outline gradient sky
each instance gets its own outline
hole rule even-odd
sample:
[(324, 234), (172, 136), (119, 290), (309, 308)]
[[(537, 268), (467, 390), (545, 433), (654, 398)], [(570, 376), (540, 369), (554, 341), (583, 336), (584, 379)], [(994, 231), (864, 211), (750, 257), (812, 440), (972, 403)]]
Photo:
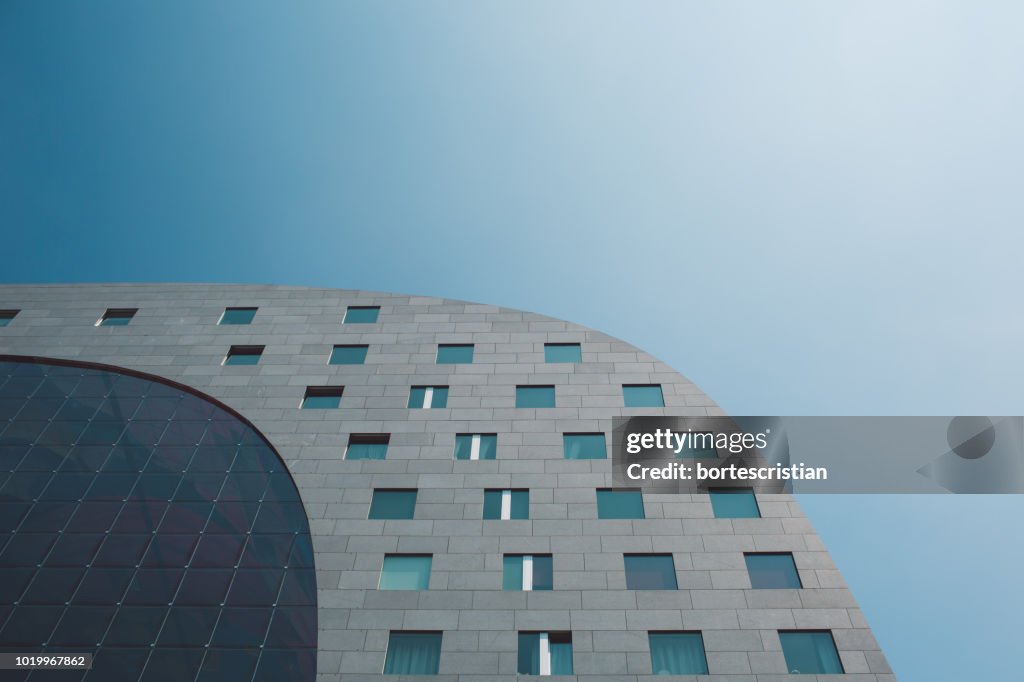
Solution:
[[(307, 284), (439, 295), (533, 310), (605, 330), (657, 355), (690, 377), (732, 414), (1021, 414), (1022, 406), (1024, 163), (1024, 4), (992, 1), (551, 2), (48, 2), (5, 0), (0, 12), (0, 282), (183, 281)], [(820, 496), (801, 500), (860, 602), (901, 681), (1017, 680), (1021, 623), (1024, 498)]]

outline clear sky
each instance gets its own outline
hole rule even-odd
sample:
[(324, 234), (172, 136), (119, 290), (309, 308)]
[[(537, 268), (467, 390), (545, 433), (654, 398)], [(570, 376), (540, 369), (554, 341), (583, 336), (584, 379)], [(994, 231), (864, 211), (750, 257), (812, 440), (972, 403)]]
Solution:
[[(1024, 160), (1024, 4), (931, 0), (642, 2), (112, 2), (66, 3), (6, 0), (0, 4), (0, 276), (3, 282), (190, 281), (304, 284), (431, 294), (533, 310), (605, 330), (650, 351), (686, 374), (733, 414), (1022, 414)], [(1022, 498), (831, 496), (801, 500), (859, 600), (901, 681), (1019, 680), (1018, 644), (1024, 612)]]

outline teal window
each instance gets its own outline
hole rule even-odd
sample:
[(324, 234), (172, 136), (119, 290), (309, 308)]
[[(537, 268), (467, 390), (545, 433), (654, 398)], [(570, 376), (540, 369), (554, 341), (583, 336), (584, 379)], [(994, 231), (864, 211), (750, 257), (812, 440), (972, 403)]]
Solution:
[(518, 637), (518, 659), (517, 672), (521, 675), (573, 675), (573, 669), (571, 632), (519, 632)]
[(447, 404), (449, 390), (447, 386), (435, 386), (431, 387), (421, 386), (415, 386), (411, 388), (408, 408), (436, 409), (445, 408)]
[(343, 387), (339, 386), (326, 386), (322, 387), (308, 387), (301, 405), (302, 409), (332, 409), (340, 407), (340, 401), (343, 394)]
[(748, 553), (744, 556), (752, 588), (757, 589), (798, 589), (802, 587), (792, 553)]
[(432, 559), (432, 555), (386, 555), (384, 561), (379, 582), (379, 590), (429, 590), (429, 583)]
[(697, 675), (708, 674), (708, 669), (702, 635), (698, 632), (649, 632), (649, 644), (651, 659), (652, 675)]
[(563, 451), (565, 459), (607, 459), (607, 451), (604, 433), (577, 433), (577, 434), (563, 434)]
[(413, 489), (392, 490), (380, 489), (374, 489), (368, 519), (394, 520), (399, 519), (414, 519), (417, 490)]
[(483, 518), (495, 520), (520, 520), (529, 518), (529, 490), (494, 489), (492, 490), (485, 490), (484, 497)]
[(709, 494), (715, 518), (760, 518), (760, 513), (753, 490), (748, 488), (721, 488), (709, 490)]
[(11, 321), (15, 318), (19, 311), (20, 310), (0, 310), (0, 327), (4, 327), (9, 325)]
[(233, 307), (226, 308), (218, 324), (223, 325), (246, 325), (251, 324), (257, 311), (256, 307)]
[(624, 490), (598, 489), (597, 494), (598, 519), (641, 519), (645, 518), (642, 493), (638, 490)]
[(516, 401), (515, 406), (518, 408), (551, 408), (555, 407), (555, 390), (554, 386), (516, 386)]
[(345, 454), (345, 460), (385, 460), (389, 442), (389, 434), (351, 434)]
[(844, 671), (830, 631), (779, 631), (779, 637), (789, 674), (842, 674)]
[(496, 460), (496, 452), (497, 434), (457, 434), (456, 439), (454, 456), (456, 460)]
[(709, 432), (692, 432), (686, 439), (683, 447), (676, 456), (680, 458), (717, 458), (717, 452), (714, 442), (714, 434)]
[(624, 403), (626, 407), (664, 407), (664, 400), (661, 385), (624, 385), (623, 389)]
[(627, 589), (634, 590), (677, 590), (677, 583), (673, 558), (671, 554), (625, 554), (624, 559)]
[(137, 309), (108, 309), (97, 322), (95, 326), (124, 326), (129, 324), (137, 312)]
[(581, 344), (577, 343), (551, 343), (544, 345), (545, 363), (578, 363), (582, 362)]
[(364, 345), (334, 345), (328, 364), (331, 365), (343, 365), (364, 364), (367, 353), (368, 346)]
[(390, 631), (383, 674), (396, 675), (438, 675), (442, 639), (442, 632), (424, 632)]
[(231, 346), (223, 364), (232, 366), (239, 365), (257, 365), (264, 350), (264, 346)]
[(372, 324), (377, 322), (380, 309), (378, 306), (348, 306), (344, 320), (344, 324)]
[(443, 344), (438, 346), (436, 361), (437, 364), (468, 364), (473, 362), (474, 348), (473, 344)]
[(503, 590), (521, 591), (553, 590), (553, 566), (551, 554), (537, 555), (514, 555), (508, 554), (503, 556)]

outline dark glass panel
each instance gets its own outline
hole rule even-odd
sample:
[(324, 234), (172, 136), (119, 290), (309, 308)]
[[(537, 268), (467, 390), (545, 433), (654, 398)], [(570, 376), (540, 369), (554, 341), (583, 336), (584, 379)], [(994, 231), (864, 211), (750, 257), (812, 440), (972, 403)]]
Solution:
[(204, 527), (214, 505), (209, 502), (175, 502), (170, 504), (160, 526), (160, 532), (164, 534), (169, 533), (175, 533), (198, 534)]
[(243, 472), (265, 471), (269, 472), (282, 471), (283, 467), (275, 454), (264, 446), (246, 446), (238, 449), (237, 456), (232, 466), (232, 471)]
[(221, 649), (210, 648), (204, 660), (203, 664), (196, 682), (250, 682), (259, 657), (259, 650)]
[(148, 569), (144, 568), (137, 571), (124, 600), (128, 604), (161, 604), (165, 605), (171, 602), (183, 575), (183, 569)]
[(232, 473), (228, 475), (220, 494), (219, 499), (236, 501), (241, 500), (261, 500), (267, 485), (267, 475), (263, 473)]
[(215, 405), (206, 401), (197, 400), (188, 395), (179, 404), (174, 416), (175, 423), (203, 422), (203, 431), (206, 426), (205, 422), (213, 417), (220, 410)]
[(84, 578), (74, 599), (75, 603), (88, 604), (116, 604), (121, 601), (135, 572), (135, 568), (90, 568)]
[(167, 609), (163, 606), (141, 607), (124, 606), (120, 608), (103, 642), (106, 645), (139, 646), (147, 646), (155, 642), (167, 614)]
[(225, 533), (234, 534), (245, 533), (250, 530), (258, 512), (260, 512), (260, 504), (253, 502), (222, 502), (215, 505), (206, 529), (206, 533)]
[(189, 472), (225, 472), (229, 470), (239, 448), (235, 445), (204, 445), (197, 448), (194, 456), (189, 465)]
[(72, 398), (65, 400), (62, 406), (53, 418), (58, 421), (85, 421), (92, 417), (97, 411), (97, 407), (94, 402)]
[(140, 682), (181, 682), (185, 680), (193, 680), (201, 664), (204, 653), (204, 649), (171, 649), (156, 647), (153, 651)]
[(11, 604), (19, 600), (29, 583), (37, 573), (34, 568), (24, 567), (26, 568), (4, 568), (0, 569), (0, 604)]
[(310, 646), (316, 639), (316, 626), (317, 620), (315, 607), (280, 607), (275, 609), (273, 618), (265, 645), (267, 647), (293, 648)]
[(312, 679), (315, 674), (316, 660), (316, 651), (309, 649), (300, 650), (263, 650), (253, 682), (277, 682), (283, 680)]
[(218, 607), (208, 607), (174, 606), (169, 611), (157, 643), (162, 646), (202, 646), (208, 643), (220, 611)]
[[(8, 424), (0, 437), (0, 445), (21, 445), (36, 442), (39, 436), (48, 425), (49, 427), (49, 422), (17, 421), (13, 421)], [(0, 427), (4, 426), (0, 423)]]
[(25, 401), (21, 410), (18, 414), (19, 419), (32, 420), (47, 420), (52, 419), (63, 405), (64, 401), (63, 397), (34, 397)]
[(122, 502), (106, 501), (95, 502), (87, 501), (78, 504), (77, 510), (66, 529), (67, 532), (104, 532), (112, 526), (122, 506)]
[(225, 474), (207, 473), (195, 473), (189, 472), (183, 476), (174, 497), (175, 500), (188, 501), (211, 500), (217, 497), (225, 479)]
[(264, 494), (264, 501), (275, 502), (280, 502), (299, 501), (297, 491), (293, 481), (287, 473), (270, 474), (267, 488)]
[(111, 445), (117, 442), (124, 429), (124, 423), (119, 421), (91, 421), (79, 438), (78, 444), (87, 445)]
[(49, 642), (50, 646), (64, 646), (68, 645), (87, 646), (98, 645), (101, 641), (106, 630), (116, 611), (115, 607), (85, 606), (71, 606), (66, 611)]
[(245, 431), (244, 425), (239, 422), (218, 421), (220, 422), (212, 422), (208, 427), (202, 439), (202, 444), (207, 446), (211, 445), (216, 446), (236, 445), (241, 442)]
[(169, 535), (157, 534), (153, 538), (143, 563), (146, 567), (161, 567), (183, 566), (188, 563), (198, 540), (198, 536), (192, 535)]
[(136, 446), (119, 445), (110, 449), (109, 456), (100, 469), (105, 472), (129, 472), (138, 473), (144, 469), (152, 453), (152, 448)]
[(291, 534), (255, 534), (251, 536), (239, 565), (246, 568), (281, 568), (287, 565), (292, 543), (295, 536)]
[(146, 472), (163, 473), (172, 473), (179, 474), (186, 469), (195, 451), (195, 447), (187, 446), (157, 446), (146, 467)]
[[(308, 528), (304, 510), (301, 503), (279, 503), (274, 505), (266, 505), (262, 507), (254, 525), (252, 529), (254, 533), (267, 533), (300, 532)], [(216, 505), (219, 507), (224, 503)]]
[(29, 472), (53, 472), (59, 468), (70, 450), (68, 446), (61, 447), (56, 445), (55, 447), (35, 447), (30, 450), (18, 466), (18, 471)]
[(175, 600), (176, 604), (192, 604), (196, 605), (217, 604), (222, 604), (229, 585), (234, 574), (233, 569), (201, 569), (193, 567), (186, 574)]
[(60, 535), (45, 562), (46, 566), (85, 566), (91, 562), (105, 535), (93, 533), (89, 534), (65, 533)]
[(249, 569), (239, 569), (232, 584), (227, 603), (234, 606), (261, 605), (272, 604), (276, 601), (284, 572), (283, 570)]
[(23, 520), (19, 529), (21, 532), (44, 531), (55, 531), (63, 529), (76, 509), (77, 503), (70, 501), (40, 501), (33, 505), (27, 517)]
[(167, 500), (171, 499), (181, 479), (179, 475), (169, 474), (144, 474), (140, 476), (129, 498), (139, 500)]
[(0, 555), (0, 566), (35, 566), (42, 563), (57, 536), (49, 533), (17, 533), (9, 541)]
[(139, 406), (135, 415), (135, 419), (144, 420), (161, 421), (165, 422), (171, 418), (177, 408), (180, 401), (179, 397), (154, 397), (150, 396), (145, 398)]
[(99, 682), (127, 680), (133, 681), (137, 680), (150, 654), (150, 649), (101, 648), (93, 660), (93, 666), (86, 678), (86, 682)]
[(29, 510), (24, 502), (0, 502), (0, 529), (10, 530), (16, 528)]
[(269, 608), (228, 608), (223, 609), (222, 614), (212, 641), (212, 645), (227, 647), (257, 647), (262, 644), (266, 635), (272, 612)]
[(315, 605), (316, 601), (315, 578), (314, 571), (307, 569), (290, 568), (286, 573), (277, 602), (282, 605)]
[(122, 500), (127, 498), (137, 479), (139, 474), (123, 473), (107, 473), (98, 477), (84, 497), (89, 500)]
[(46, 489), (40, 494), (40, 499), (49, 500), (80, 500), (94, 480), (94, 474), (82, 472), (74, 473), (59, 473), (54, 475)]
[(138, 566), (150, 542), (153, 538), (153, 534), (127, 535), (121, 535), (112, 536), (109, 535), (97, 554), (93, 562), (93, 566), (112, 566), (117, 567)]
[(114, 533), (142, 533), (154, 531), (158, 527), (168, 505), (166, 502), (151, 500), (145, 501), (133, 501), (125, 503), (122, 511), (112, 529)]
[[(51, 479), (53, 474), (46, 472), (19, 472), (11, 475), (4, 486), (0, 491), (0, 499), (10, 502), (17, 500), (28, 501), (39, 497)], [(10, 528), (14, 526), (4, 525), (0, 528)]]
[(37, 647), (47, 642), (66, 607), (62, 606), (18, 606), (8, 619), (3, 629), (0, 633), (0, 641), (7, 647), (23, 646), (32, 647)]
[[(178, 417), (176, 415), (175, 420), (169, 423), (160, 440), (160, 445), (197, 445), (201, 440), (207, 426), (207, 421), (177, 421)], [(180, 406), (177, 412), (181, 412), (182, 408)]]
[[(30, 448), (25, 445), (20, 446), (4, 446), (0, 447), (0, 470), (12, 471), (16, 469), (19, 463), (25, 456)], [(0, 415), (0, 419), (4, 418)]]
[(20, 600), (24, 604), (63, 604), (69, 600), (85, 573), (85, 567), (76, 568), (42, 568), (37, 570), (33, 581)]
[(313, 555), (313, 551), (311, 537), (307, 534), (301, 534), (296, 536), (288, 563), (289, 567), (307, 567), (311, 568), (314, 566)]
[(62, 464), (61, 471), (66, 472), (78, 471), (81, 472), (95, 472), (99, 471), (109, 455), (110, 450), (110, 446), (75, 446)]
[(202, 567), (235, 566), (246, 542), (246, 535), (216, 535), (206, 534), (202, 536), (190, 563), (191, 567)]

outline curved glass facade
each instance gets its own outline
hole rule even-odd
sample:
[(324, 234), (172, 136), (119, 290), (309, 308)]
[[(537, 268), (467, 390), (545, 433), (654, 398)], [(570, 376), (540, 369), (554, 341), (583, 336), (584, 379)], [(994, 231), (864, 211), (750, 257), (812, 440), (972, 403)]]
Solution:
[(94, 653), (91, 671), (3, 671), (3, 680), (115, 682), (313, 681), (316, 673), (317, 619), (313, 553), (306, 513), (285, 464), (256, 430), (213, 402), (155, 378), (87, 366), (18, 361), (0, 363), (0, 651), (23, 653)]

